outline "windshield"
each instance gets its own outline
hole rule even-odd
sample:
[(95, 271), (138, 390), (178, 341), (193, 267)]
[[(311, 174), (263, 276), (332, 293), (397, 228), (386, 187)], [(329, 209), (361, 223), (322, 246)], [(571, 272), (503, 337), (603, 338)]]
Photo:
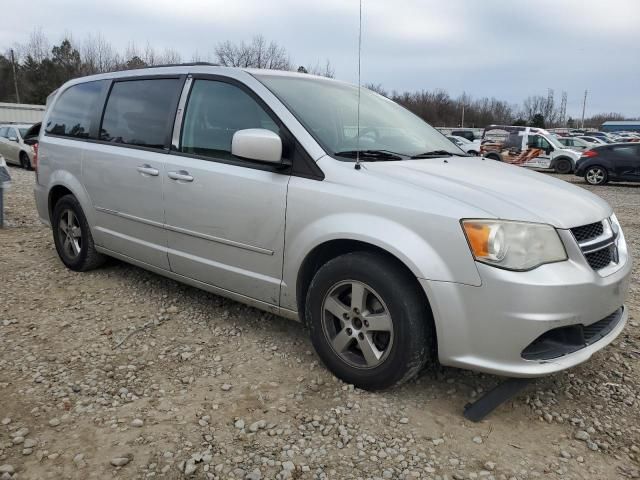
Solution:
[(29, 128), (20, 128), (18, 129), (21, 137), (24, 138), (26, 136), (28, 129)]
[[(359, 140), (357, 127), (358, 109), (358, 87), (331, 80), (312, 77), (288, 76), (258, 73), (254, 75), (281, 100), (330, 155), (335, 155), (340, 152), (367, 151), (384, 151), (410, 157), (429, 152), (442, 152), (457, 155), (465, 155), (462, 151), (439, 132), (418, 117), (394, 102), (365, 88), (361, 88), (360, 113), (360, 127)], [(340, 160), (354, 161), (352, 156), (339, 157)]]
[(544, 137), (556, 148), (563, 149), (567, 147), (561, 143), (560, 143), (556, 137), (552, 135), (548, 135)]

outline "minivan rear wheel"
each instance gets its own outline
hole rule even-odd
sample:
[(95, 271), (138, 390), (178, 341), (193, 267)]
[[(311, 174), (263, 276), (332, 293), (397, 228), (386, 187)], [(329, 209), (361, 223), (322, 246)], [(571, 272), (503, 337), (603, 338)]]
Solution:
[(608, 183), (608, 173), (605, 167), (599, 166), (592, 166), (587, 168), (585, 172), (585, 181), (591, 185), (602, 185)]
[(333, 259), (320, 268), (310, 284), (306, 298), (306, 319), (310, 330), (312, 343), (323, 362), (336, 376), (346, 382), (367, 390), (378, 390), (398, 385), (414, 377), (428, 360), (434, 343), (433, 322), (428, 304), (417, 283), (406, 271), (393, 260), (371, 252), (352, 252)]
[(86, 271), (96, 268), (105, 262), (105, 257), (96, 250), (88, 223), (79, 202), (73, 195), (65, 195), (55, 204), (52, 219), (52, 226), (54, 241), (58, 255), (64, 264), (70, 269), (76, 271)]

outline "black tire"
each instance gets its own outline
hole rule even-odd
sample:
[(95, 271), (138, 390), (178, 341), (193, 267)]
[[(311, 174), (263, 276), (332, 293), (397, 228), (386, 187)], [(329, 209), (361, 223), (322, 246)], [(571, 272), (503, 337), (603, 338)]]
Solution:
[(477, 156), (479, 155), (479, 153), (473, 150), (470, 150), (472, 151), (467, 152), (468, 155)]
[(599, 165), (593, 165), (586, 168), (584, 176), (585, 180), (588, 184), (596, 186), (601, 185), (608, 183), (609, 179), (608, 172), (606, 168)]
[[(310, 329), (311, 340), (319, 356), (328, 369), (345, 382), (367, 390), (380, 390), (401, 384), (417, 375), (435, 351), (435, 336), (433, 320), (428, 303), (416, 280), (392, 259), (370, 252), (352, 252), (331, 260), (321, 267), (315, 275), (309, 287), (306, 297), (306, 322)], [(333, 322), (337, 322), (338, 316), (325, 317), (325, 300), (337, 285), (350, 282), (361, 283), (374, 290), (374, 301), (379, 296), (389, 314), (392, 326), (392, 339), (380, 363), (373, 367), (366, 366), (359, 368), (350, 364), (335, 350), (327, 333), (325, 319), (330, 317)], [(352, 350), (359, 351), (359, 341), (353, 337)], [(349, 328), (343, 328), (350, 334)]]
[(19, 157), (21, 167), (26, 170), (30, 170), (32, 169), (30, 160), (26, 152), (22, 151), (21, 150)]
[(490, 153), (490, 154), (485, 155), (485, 158), (496, 161), (502, 161), (502, 159), (499, 154), (494, 153)]
[[(53, 211), (52, 222), (52, 226), (54, 241), (58, 255), (64, 264), (70, 269), (76, 271), (87, 271), (98, 267), (103, 264), (106, 258), (96, 250), (89, 226), (80, 204), (74, 196), (69, 194), (61, 197), (55, 205)], [(64, 241), (70, 239), (64, 230), (64, 225), (66, 225), (68, 231), (73, 230), (79, 233), (77, 245), (77, 254), (73, 253), (73, 248), (70, 243)], [(68, 222), (70, 211), (76, 220)]]
[(556, 159), (554, 166), (555, 171), (559, 174), (568, 174), (572, 172), (573, 168), (573, 164), (569, 158), (563, 157)]

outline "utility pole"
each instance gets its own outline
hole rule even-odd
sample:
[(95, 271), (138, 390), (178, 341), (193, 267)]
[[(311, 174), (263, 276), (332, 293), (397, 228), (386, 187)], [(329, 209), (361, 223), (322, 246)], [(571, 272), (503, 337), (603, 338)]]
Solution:
[(581, 128), (584, 129), (584, 122), (586, 105), (588, 90), (585, 90), (583, 103), (583, 107), (581, 124)]
[(14, 50), (12, 48), (10, 51), (12, 65), (13, 73), (14, 83), (16, 98), (16, 103), (20, 103), (20, 99), (19, 94), (17, 80), (15, 64)]
[(460, 127), (463, 128), (464, 128), (465, 107), (465, 100), (466, 96), (465, 92), (463, 92), (462, 99), (462, 108), (461, 123)]

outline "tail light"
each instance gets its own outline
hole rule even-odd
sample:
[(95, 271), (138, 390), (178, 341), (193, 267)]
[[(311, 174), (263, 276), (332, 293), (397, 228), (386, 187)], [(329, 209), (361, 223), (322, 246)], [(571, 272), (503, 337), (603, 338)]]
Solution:
[(592, 150), (588, 150), (582, 153), (582, 157), (586, 158), (590, 158), (598, 156), (598, 154), (596, 151)]

